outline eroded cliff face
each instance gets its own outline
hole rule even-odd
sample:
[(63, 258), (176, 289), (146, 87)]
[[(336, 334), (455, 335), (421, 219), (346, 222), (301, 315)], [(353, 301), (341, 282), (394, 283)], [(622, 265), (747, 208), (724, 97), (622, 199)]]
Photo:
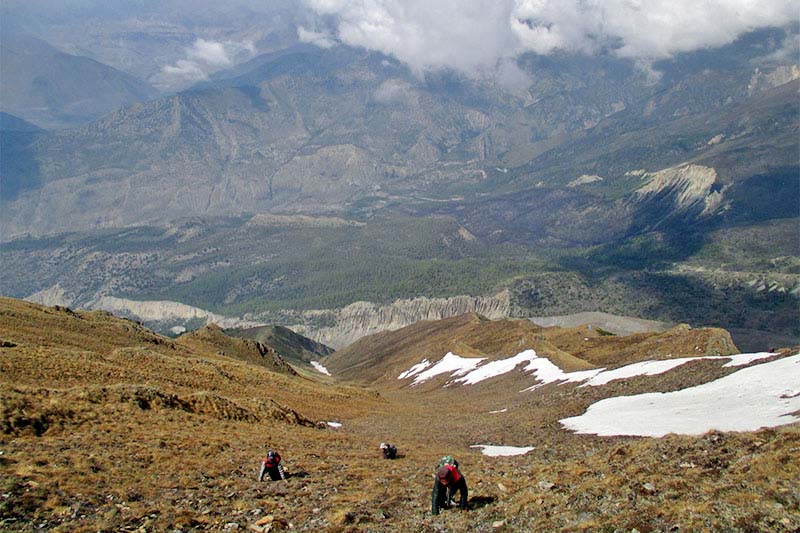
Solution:
[(691, 164), (686, 164), (665, 169), (649, 175), (649, 181), (637, 190), (635, 198), (641, 201), (665, 194), (672, 196), (675, 211), (685, 211), (697, 207), (700, 216), (711, 214), (721, 207), (723, 199), (723, 191), (714, 190), (714, 186), (717, 181), (717, 174), (714, 168)]
[(384, 331), (396, 330), (423, 320), (436, 320), (473, 312), (480, 314), (490, 319), (509, 318), (511, 311), (511, 294), (506, 290), (492, 296), (459, 296), (448, 298), (433, 298), (419, 297), (411, 299), (399, 300), (387, 305), (383, 305), (366, 302), (356, 302), (341, 309), (308, 311), (301, 313), (298, 317), (302, 322), (288, 326), (293, 330), (312, 339), (337, 349), (344, 347), (364, 336)]
[[(422, 320), (438, 320), (462, 314), (475, 312), (491, 319), (509, 318), (512, 309), (510, 292), (505, 290), (493, 296), (458, 296), (447, 298), (432, 298), (420, 297), (396, 301), (385, 305), (362, 301), (353, 303), (341, 309), (328, 309), (301, 311), (283, 311), (276, 313), (228, 317), (199, 308), (173, 301), (138, 301), (108, 296), (97, 297), (80, 307), (103, 310), (141, 321), (150, 327), (162, 332), (192, 329), (202, 325), (214, 323), (224, 328), (246, 328), (270, 324), (283, 324), (298, 333), (335, 349), (341, 348), (366, 335), (402, 328)], [(31, 295), (28, 300), (47, 305), (75, 305), (75, 301), (67, 296), (56, 286), (48, 290)]]

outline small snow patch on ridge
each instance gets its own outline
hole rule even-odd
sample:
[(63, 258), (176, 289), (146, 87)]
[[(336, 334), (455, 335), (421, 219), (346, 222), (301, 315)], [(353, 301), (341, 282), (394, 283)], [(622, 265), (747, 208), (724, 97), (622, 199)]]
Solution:
[(327, 421), (329, 422), (326, 422), (327, 425), (334, 428), (338, 428), (342, 427), (342, 424), (338, 422), (331, 421)]
[[(417, 374), (412, 385), (417, 385), (434, 377), (441, 374), (461, 375), (466, 373), (475, 368), (484, 358), (463, 358), (449, 351), (442, 359), (430, 368), (425, 369), (430, 363), (426, 360), (413, 367), (408, 371), (400, 375), (400, 379)], [(412, 372), (417, 366), (419, 369)], [(426, 364), (425, 366), (420, 366)]]
[(471, 385), (512, 371), (522, 364), (526, 363), (522, 370), (533, 375), (537, 383), (521, 392), (530, 391), (551, 383), (582, 383), (582, 386), (601, 386), (615, 380), (662, 374), (686, 363), (701, 360), (728, 360), (724, 367), (742, 366), (761, 359), (775, 356), (777, 354), (766, 352), (721, 356), (703, 356), (658, 360), (642, 361), (611, 370), (603, 368), (572, 372), (565, 372), (547, 358), (537, 356), (535, 350), (527, 349), (512, 357), (482, 363), (487, 358), (464, 358), (449, 352), (434, 365), (427, 358), (398, 375), (399, 380), (415, 377), (412, 385), (417, 385), (438, 375), (445, 374), (459, 377), (446, 385), (460, 384)]
[(327, 368), (317, 361), (311, 361), (311, 365), (319, 372), (326, 375), (331, 376), (331, 374), (327, 369)]
[(397, 379), (400, 380), (405, 379), (421, 372), (427, 368), (432, 364), (428, 359), (424, 359), (423, 361), (417, 364), (412, 366), (409, 370), (403, 372), (399, 375)]
[(466, 375), (454, 381), (466, 384), (474, 384), (487, 379), (510, 372), (522, 363), (531, 361), (538, 358), (534, 350), (526, 350), (513, 357), (506, 359), (492, 361), (480, 366)]
[(471, 448), (480, 448), (482, 453), (485, 455), (494, 457), (501, 456), (513, 456), (524, 455), (535, 448), (533, 447), (518, 447), (508, 446), (486, 445), (472, 445)]

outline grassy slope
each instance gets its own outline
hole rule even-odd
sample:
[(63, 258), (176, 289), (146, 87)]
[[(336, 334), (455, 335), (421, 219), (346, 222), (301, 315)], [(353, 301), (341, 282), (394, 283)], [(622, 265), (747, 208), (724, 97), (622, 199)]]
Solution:
[[(490, 531), (494, 521), (504, 521), (503, 530), (606, 529), (708, 529), (788, 531), (800, 526), (799, 496), (793, 483), (800, 473), (790, 451), (800, 445), (798, 426), (753, 433), (655, 439), (606, 439), (568, 434), (558, 428), (557, 417), (578, 413), (602, 395), (636, 392), (654, 386), (648, 377), (604, 391), (552, 386), (534, 394), (517, 394), (520, 376), (472, 388), (383, 391), (320, 384), (172, 342), (143, 330), (133, 323), (97, 313), (74, 313), (3, 299), (0, 303), (2, 434), (0, 522), (4, 530), (28, 530), (35, 524), (59, 531), (146, 529), (218, 530), (233, 521), (243, 528), (267, 514), (300, 530), (329, 531), (467, 530)], [(456, 453), (471, 487), (471, 512), (429, 516), (430, 472), (442, 453)], [(293, 477), (286, 483), (258, 483), (255, 478), (264, 443), (279, 448)], [(492, 459), (467, 448), (472, 443), (533, 444), (537, 449), (524, 457)], [(698, 362), (689, 373), (674, 373), (658, 382), (661, 389), (674, 389), (719, 373), (719, 366)], [(380, 440), (398, 443), (402, 457), (390, 463), (378, 460)], [(306, 418), (316, 421), (337, 420), (345, 425), (336, 431), (305, 424)], [(503, 349), (495, 334), (481, 345)], [(509, 413), (488, 415), (504, 401)]]

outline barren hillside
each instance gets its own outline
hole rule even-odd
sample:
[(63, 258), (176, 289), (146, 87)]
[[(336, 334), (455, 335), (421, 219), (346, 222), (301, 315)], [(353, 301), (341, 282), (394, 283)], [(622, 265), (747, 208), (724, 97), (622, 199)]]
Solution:
[[(230, 356), (240, 342), (212, 329), (177, 342), (151, 333), (135, 323), (103, 313), (46, 307), (0, 298), (0, 529), (11, 531), (42, 529), (57, 531), (210, 530), (387, 531), (663, 530), (795, 531), (800, 527), (800, 496), (796, 484), (800, 471), (794, 457), (800, 444), (798, 423), (757, 431), (649, 438), (580, 436), (564, 429), (558, 420), (579, 414), (602, 398), (657, 390), (672, 391), (775, 362), (793, 363), (793, 352), (721, 358), (724, 334), (683, 329), (628, 340), (578, 329), (541, 328), (525, 321), (488, 321), (472, 314), (364, 339), (361, 351), (351, 346), (349, 366), (340, 352), (329, 357), (333, 377), (375, 382), (374, 388), (318, 382)], [(512, 357), (533, 341), (567, 376), (595, 371), (612, 350), (663, 343), (664, 358), (701, 339), (697, 353), (714, 358), (696, 358), (661, 373), (607, 381), (603, 386), (551, 381), (517, 367), (471, 384), (442, 373), (420, 386), (388, 384), (425, 355), (435, 363), (446, 351), (487, 358), (476, 370)], [(430, 515), (431, 475), (439, 458), (449, 452), (457, 457), (470, 488), (469, 511)], [(280, 451), (290, 476), (287, 481), (258, 483), (256, 474), (266, 445)], [(482, 454), (475, 445), (525, 446), (525, 455), (495, 457)], [(380, 459), (378, 442), (397, 443), (401, 456), (392, 462)], [(579, 359), (567, 351), (576, 339), (589, 339)], [(615, 371), (632, 366), (627, 355)]]

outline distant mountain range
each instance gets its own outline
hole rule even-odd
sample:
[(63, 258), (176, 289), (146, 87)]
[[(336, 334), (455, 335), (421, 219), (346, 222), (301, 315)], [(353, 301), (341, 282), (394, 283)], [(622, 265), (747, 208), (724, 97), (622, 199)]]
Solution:
[(514, 317), (605, 311), (673, 322), (695, 321), (782, 341), (800, 338), (796, 319), (800, 164), (798, 156), (800, 66), (774, 52), (785, 35), (780, 29), (752, 33), (725, 47), (684, 54), (652, 65), (659, 77), (614, 56), (521, 56), (519, 65), (531, 82), (521, 89), (441, 70), (420, 79), (391, 57), (341, 45), (327, 49), (301, 44), (254, 58), (184, 92), (135, 104), (79, 128), (57, 131), (3, 131), (2, 258), (9, 275), (0, 280), (2, 293), (20, 297), (57, 293), (72, 304), (89, 303), (105, 296), (180, 302), (239, 317), (262, 313), (287, 325), (299, 312), (336, 309), (359, 300), (383, 304), (414, 297), (481, 296), (511, 289)]
[(16, 115), (43, 128), (56, 129), (71, 127), (89, 123), (110, 112), (158, 96), (158, 91), (145, 82), (131, 75), (86, 57), (63, 53), (41, 39), (4, 31), (0, 43), (0, 69), (4, 74), (0, 80), (0, 105), (3, 111)]

